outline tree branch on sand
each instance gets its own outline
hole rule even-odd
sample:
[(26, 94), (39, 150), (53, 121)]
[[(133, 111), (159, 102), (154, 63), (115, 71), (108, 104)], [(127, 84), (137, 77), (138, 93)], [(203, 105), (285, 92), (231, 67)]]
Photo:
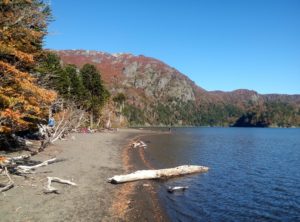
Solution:
[(9, 181), (6, 185), (0, 188), (0, 192), (3, 192), (8, 190), (12, 188), (13, 186), (14, 188), (14, 183), (10, 176), (6, 167), (5, 166), (3, 170), (2, 168), (1, 174), (3, 171), (4, 173), (8, 179)]
[(22, 173), (23, 173), (27, 174), (32, 172), (32, 170), (34, 170), (40, 167), (46, 166), (52, 163), (56, 162), (56, 158), (52, 158), (52, 159), (47, 160), (39, 164), (31, 166), (27, 166), (21, 165), (16, 167), (17, 172)]
[(46, 189), (45, 189), (44, 193), (57, 193), (57, 194), (59, 193), (57, 188), (51, 186), (51, 183), (54, 182), (65, 184), (73, 186), (77, 186), (77, 184), (68, 180), (61, 179), (57, 177), (47, 177), (48, 181)]
[[(23, 156), (11, 157), (0, 156), (0, 175), (5, 175), (8, 179), (8, 183), (4, 185), (0, 184), (0, 192), (4, 192), (14, 187), (14, 183), (10, 176), (9, 171), (13, 174), (22, 175), (32, 173), (32, 171), (38, 168), (43, 167), (56, 162), (60, 161), (55, 158), (54, 158), (47, 160), (35, 165), (29, 166), (19, 164), (24, 160), (25, 161), (30, 158), (30, 155), (21, 155)], [(70, 185), (74, 186), (78, 186), (75, 183), (70, 181), (61, 179), (57, 177), (47, 177), (48, 179), (48, 183), (46, 189), (44, 193), (58, 193), (57, 189), (51, 186), (51, 182), (56, 182)]]

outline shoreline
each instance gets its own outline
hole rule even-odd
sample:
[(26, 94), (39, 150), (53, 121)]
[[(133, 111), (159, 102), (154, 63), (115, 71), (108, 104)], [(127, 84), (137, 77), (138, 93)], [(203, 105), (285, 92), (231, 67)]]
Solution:
[[(67, 140), (58, 141), (54, 144), (49, 146), (42, 152), (32, 157), (31, 160), (38, 161), (44, 161), (55, 157), (61, 161), (37, 169), (34, 174), (30, 174), (23, 176), (11, 175), (15, 185), (12, 189), (0, 194), (0, 211), (1, 221), (13, 222), (24, 221), (117, 221), (118, 217), (114, 212), (110, 210), (114, 200), (119, 201), (113, 198), (118, 191), (119, 187), (106, 182), (107, 178), (125, 172), (122, 158), (122, 154), (124, 145), (129, 143), (130, 139), (141, 134), (141, 130), (127, 129), (122, 129), (116, 132), (100, 132), (88, 134), (82, 133), (74, 133), (69, 135)], [(53, 186), (59, 190), (60, 194), (45, 194), (44, 191), (47, 181), (48, 176), (69, 180), (76, 183), (76, 187), (66, 185), (53, 182)], [(27, 153), (24, 150), (23, 152), (9, 153), (8, 156), (16, 156)]]
[[(158, 198), (157, 189), (157, 181), (153, 181), (147, 180), (121, 184), (116, 185), (107, 183), (106, 179), (115, 175), (123, 174), (137, 170), (152, 168), (150, 164), (143, 153), (144, 149), (132, 149), (129, 144), (138, 139), (143, 139), (147, 136), (155, 134), (160, 134), (165, 132), (140, 129), (121, 129), (116, 132), (102, 132), (89, 134), (81, 133), (74, 133), (69, 135), (67, 140), (61, 141), (51, 145), (42, 152), (30, 158), (35, 161), (44, 161), (55, 157), (61, 161), (37, 169), (34, 174), (30, 174), (23, 176), (11, 175), (15, 185), (12, 189), (0, 194), (0, 202), (1, 206), (0, 211), (1, 221), (13, 222), (22, 221), (144, 221), (169, 221)], [(56, 183), (52, 185), (59, 190), (60, 194), (44, 194), (44, 190), (46, 185), (48, 176), (57, 177), (75, 182), (78, 186), (74, 187)], [(11, 156), (17, 156), (26, 153), (26, 151), (7, 154)]]
[[(170, 221), (170, 220), (164, 210), (161, 203), (158, 198), (157, 187), (158, 186), (157, 181), (149, 180), (142, 180), (138, 181), (115, 185), (121, 188), (116, 192), (116, 200), (112, 205), (112, 211), (118, 215), (119, 219), (122, 219), (126, 221)], [(149, 161), (146, 160), (145, 154), (143, 148), (137, 148), (133, 149), (130, 146), (133, 141), (140, 140), (150, 135), (165, 133), (161, 131), (154, 131), (147, 129), (139, 129), (140, 133), (136, 136), (130, 139), (129, 143), (123, 147), (122, 156), (123, 163), (124, 169), (127, 173), (132, 172), (137, 170), (148, 169), (153, 169)]]

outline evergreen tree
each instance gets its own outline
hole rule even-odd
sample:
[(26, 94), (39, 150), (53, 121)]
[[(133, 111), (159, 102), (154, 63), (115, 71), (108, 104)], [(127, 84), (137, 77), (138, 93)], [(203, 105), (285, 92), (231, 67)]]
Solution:
[(60, 58), (55, 53), (48, 51), (44, 51), (39, 58), (38, 64), (35, 68), (35, 74), (40, 84), (48, 88), (55, 89), (57, 89), (57, 85), (59, 81), (60, 76), (63, 71), (62, 64), (61, 66)]
[(81, 77), (77, 71), (77, 67), (74, 65), (67, 65), (64, 69), (67, 74), (70, 81), (70, 97), (74, 100), (76, 104), (80, 105), (84, 105), (85, 103), (87, 91), (84, 86)]
[(62, 97), (66, 99), (70, 99), (71, 95), (71, 81), (69, 76), (66, 70), (62, 69), (58, 74), (57, 78), (55, 79), (55, 83), (56, 89)]
[(35, 70), (37, 71), (36, 75), (39, 80), (39, 83), (45, 87), (56, 90), (60, 95), (61, 96), (66, 99), (70, 99), (71, 95), (71, 79), (69, 75), (68, 70), (64, 69), (61, 64), (60, 59), (55, 53), (47, 51), (43, 53), (39, 60), (39, 63)]
[(108, 99), (109, 97), (109, 93), (105, 88), (101, 79), (100, 73), (99, 73), (94, 65), (88, 64), (86, 64), (81, 68), (80, 73), (82, 78), (83, 84), (87, 91), (87, 96), (88, 100), (87, 103), (87, 107), (91, 114), (90, 116), (91, 128), (93, 125), (93, 118), (95, 115), (99, 115), (99, 112), (101, 108)]

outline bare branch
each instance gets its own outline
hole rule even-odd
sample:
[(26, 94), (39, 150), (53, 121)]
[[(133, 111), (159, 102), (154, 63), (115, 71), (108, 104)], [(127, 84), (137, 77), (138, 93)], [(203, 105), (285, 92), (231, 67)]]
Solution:
[(52, 181), (53, 182), (56, 182), (69, 185), (73, 186), (77, 186), (77, 184), (68, 180), (61, 179), (57, 177), (47, 177), (48, 179), (48, 181), (46, 189), (44, 192), (45, 193), (55, 193), (59, 194), (58, 189), (55, 189), (57, 188), (51, 186)]
[(40, 167), (47, 166), (47, 165), (55, 162), (56, 160), (56, 158), (52, 158), (54, 159), (47, 160), (39, 164), (32, 166), (26, 166), (20, 165), (22, 166), (17, 166), (17, 168), (16, 168), (19, 173), (31, 173), (31, 171), (36, 169)]
[(9, 181), (6, 186), (5, 186), (1, 188), (0, 187), (0, 192), (4, 192), (12, 188), (13, 186), (14, 188), (14, 183), (10, 176), (6, 167), (4, 167), (4, 172), (7, 177), (9, 180)]

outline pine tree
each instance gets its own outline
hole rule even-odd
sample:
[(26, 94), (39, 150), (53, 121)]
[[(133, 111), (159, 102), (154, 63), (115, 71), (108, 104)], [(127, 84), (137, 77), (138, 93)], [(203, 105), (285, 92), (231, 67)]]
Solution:
[(83, 84), (87, 91), (87, 95), (88, 99), (87, 103), (87, 107), (91, 114), (90, 116), (91, 128), (93, 125), (93, 116), (98, 115), (101, 108), (108, 99), (109, 97), (109, 93), (105, 88), (101, 79), (100, 73), (99, 73), (94, 65), (89, 64), (85, 64), (80, 71), (82, 78)]
[(36, 58), (41, 54), (43, 38), (46, 33), (47, 23), (50, 17), (50, 10), (42, 1), (32, 0), (2, 0), (0, 3), (0, 132), (4, 132), (9, 133), (27, 129), (35, 126), (38, 121), (40, 121), (47, 116), (48, 107), (57, 95), (52, 91), (47, 90), (37, 85), (36, 80), (30, 73), (35, 65)]
[(55, 53), (48, 51), (44, 51), (39, 58), (37, 66), (35, 68), (35, 75), (38, 79), (39, 84), (47, 88), (56, 89), (57, 91), (57, 84), (59, 83), (61, 74), (63, 70), (59, 56), (58, 57)]
[(68, 76), (70, 80), (70, 96), (72, 100), (74, 100), (75, 103), (79, 105), (84, 105), (85, 103), (87, 91), (84, 86), (82, 80), (82, 79), (77, 70), (77, 67), (74, 65), (66, 65), (64, 69)]

